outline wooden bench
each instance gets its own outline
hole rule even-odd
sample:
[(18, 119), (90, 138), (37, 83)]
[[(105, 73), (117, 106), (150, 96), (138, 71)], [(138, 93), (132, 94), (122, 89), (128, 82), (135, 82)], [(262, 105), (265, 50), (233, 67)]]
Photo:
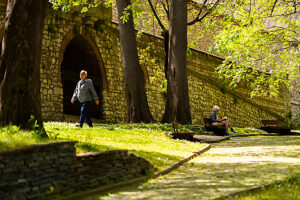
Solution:
[(260, 128), (260, 129), (265, 131), (269, 133), (276, 133), (284, 135), (291, 134), (291, 129), (287, 127), (282, 126), (282, 123), (280, 121), (276, 120), (262, 120), (263, 127)]
[(224, 125), (212, 125), (210, 118), (204, 117), (206, 118), (203, 118), (205, 126), (204, 125), (204, 129), (207, 131), (211, 131), (215, 133), (214, 134), (221, 136), (227, 135), (226, 134), (226, 129)]

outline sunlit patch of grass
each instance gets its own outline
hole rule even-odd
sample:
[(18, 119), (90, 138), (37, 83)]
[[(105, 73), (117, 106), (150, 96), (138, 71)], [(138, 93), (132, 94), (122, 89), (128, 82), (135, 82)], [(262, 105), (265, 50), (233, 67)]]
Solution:
[(17, 147), (39, 143), (47, 142), (51, 142), (51, 140), (41, 138), (32, 132), (28, 131), (20, 130), (19, 127), (15, 126), (8, 126), (6, 127), (0, 128), (0, 151), (11, 149)]
[(233, 129), (237, 131), (239, 135), (250, 134), (258, 134), (256, 135), (265, 134), (270, 134), (265, 131), (259, 129), (253, 128), (235, 128)]
[(300, 199), (300, 173), (296, 173), (291, 175), (286, 179), (281, 181), (276, 181), (272, 186), (244, 193), (238, 194), (233, 197), (227, 198), (220, 198), (220, 200), (230, 199), (234, 199), (239, 200), (237, 199), (248, 200), (257, 200), (278, 199), (292, 199), (297, 200), (295, 199)]
[(45, 124), (45, 128), (50, 138), (68, 140), (75, 140), (79, 142), (76, 146), (77, 153), (91, 151), (100, 151), (118, 149), (126, 149), (135, 154), (144, 158), (160, 169), (165, 167), (189, 155), (205, 146), (205, 144), (195, 143), (187, 141), (178, 140), (174, 140), (168, 137), (165, 133), (166, 131), (170, 131), (171, 125), (167, 124), (99, 124), (95, 124), (93, 129), (85, 126), (81, 129), (76, 127), (71, 123), (49, 122)]

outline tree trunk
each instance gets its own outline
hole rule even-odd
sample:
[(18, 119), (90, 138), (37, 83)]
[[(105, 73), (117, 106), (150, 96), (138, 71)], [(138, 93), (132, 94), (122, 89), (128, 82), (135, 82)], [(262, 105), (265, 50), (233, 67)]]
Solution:
[(168, 80), (167, 89), (167, 96), (164, 116), (161, 122), (168, 123), (176, 121), (182, 124), (187, 124), (191, 123), (191, 116), (189, 103), (188, 86), (187, 75), (186, 62), (187, 40), (187, 0), (171, 0), (170, 3), (169, 36), (168, 71), (167, 76)]
[(129, 9), (129, 17), (126, 23), (123, 23), (122, 19), (120, 19), (123, 15), (124, 9), (131, 5), (130, 0), (116, 0), (117, 4), (119, 23), (120, 39), (122, 54), (122, 61), (124, 77), (125, 89), (125, 93), (127, 104), (127, 121), (130, 123), (148, 122), (152, 122), (153, 120), (148, 104), (144, 84), (144, 75), (139, 64), (139, 60), (137, 50), (137, 45), (135, 32), (132, 13)]
[[(48, 3), (48, 0), (8, 0), (7, 7), (5, 29), (2, 46), (3, 51), (1, 56), (0, 71), (0, 122), (2, 126), (11, 124), (20, 126), (22, 128), (31, 129), (35, 120), (40, 127), (43, 128), (43, 123), (41, 115), (40, 84), (40, 69), (41, 43), (45, 14)], [(36, 119), (33, 121), (32, 115)]]
[(168, 71), (168, 61), (169, 45), (169, 31), (165, 30), (166, 31), (163, 31), (162, 35), (164, 40), (164, 44), (165, 58), (165, 67), (164, 65), (165, 78), (168, 79), (167, 77)]

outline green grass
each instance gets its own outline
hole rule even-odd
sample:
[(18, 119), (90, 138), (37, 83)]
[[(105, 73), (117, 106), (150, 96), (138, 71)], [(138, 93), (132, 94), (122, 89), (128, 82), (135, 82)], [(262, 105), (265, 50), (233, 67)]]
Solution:
[(20, 129), (16, 126), (9, 126), (0, 129), (0, 151), (8, 150), (13, 148), (39, 143), (50, 142), (53, 140), (45, 139), (41, 138), (37, 136), (34, 132), (19, 130)]
[(95, 124), (93, 129), (85, 126), (81, 129), (81, 128), (74, 127), (74, 123), (69, 123), (49, 122), (44, 124), (49, 137), (58, 140), (75, 140), (79, 142), (76, 146), (77, 153), (92, 151), (100, 151), (109, 150), (126, 149), (135, 154), (144, 158), (152, 163), (156, 168), (161, 169), (170, 165), (189, 155), (205, 146), (206, 144), (195, 143), (187, 141), (174, 140), (168, 137), (165, 133), (166, 131), (170, 131), (171, 125), (147, 124), (117, 124), (113, 125), (99, 124)]
[[(235, 130), (239, 133), (237, 133), (238, 135), (251, 134), (270, 134), (262, 130), (254, 128), (235, 128), (234, 126), (234, 130)], [(229, 135), (231, 135), (230, 132)]]
[(247, 192), (230, 198), (220, 198), (220, 200), (232, 199), (239, 200), (280, 200), (278, 199), (287, 200), (296, 200), (300, 199), (300, 173), (296, 173), (296, 174), (291, 175), (286, 179), (282, 181), (276, 181), (273, 185), (269, 187), (256, 190), (251, 192)]
[[(202, 148), (205, 144), (170, 139), (165, 133), (174, 131), (171, 124), (95, 124), (93, 129), (91, 129), (85, 126), (81, 129), (74, 126), (74, 123), (48, 122), (43, 124), (51, 140), (41, 139), (31, 132), (21, 131), (15, 126), (8, 127), (0, 129), (1, 138), (0, 141), (0, 150), (5, 150), (16, 147), (38, 143), (55, 141), (60, 140), (75, 140), (79, 142), (76, 145), (77, 153), (93, 151), (101, 151), (117, 149), (126, 149), (150, 161), (153, 165), (159, 169), (166, 167), (179, 160)], [(193, 128), (191, 125), (179, 125), (179, 132), (197, 132), (201, 134), (201, 130)], [(256, 133), (261, 133), (261, 131), (254, 129), (237, 129), (239, 134)]]

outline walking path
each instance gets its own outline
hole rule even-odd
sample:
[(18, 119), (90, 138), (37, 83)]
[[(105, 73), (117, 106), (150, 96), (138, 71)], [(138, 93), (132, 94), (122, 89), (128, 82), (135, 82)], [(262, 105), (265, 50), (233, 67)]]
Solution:
[(210, 199), (255, 186), (270, 183), (277, 179), (280, 179), (287, 175), (291, 172), (296, 170), (300, 171), (300, 136), (280, 136), (273, 137), (268, 137), (231, 138), (231, 140), (214, 145), (210, 150), (180, 167), (168, 175), (157, 178), (146, 184), (117, 193), (102, 197), (95, 197), (91, 199), (117, 200), (158, 199), (164, 200), (185, 199), (191, 200)]

